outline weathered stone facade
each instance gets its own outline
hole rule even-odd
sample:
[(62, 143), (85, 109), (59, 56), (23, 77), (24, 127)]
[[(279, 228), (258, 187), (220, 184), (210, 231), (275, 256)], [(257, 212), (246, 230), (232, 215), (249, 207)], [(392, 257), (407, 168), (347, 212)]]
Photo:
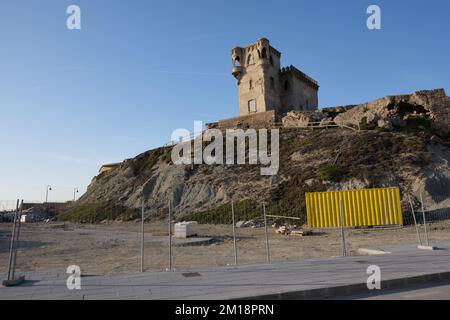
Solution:
[(281, 53), (270, 45), (269, 40), (262, 38), (254, 44), (244, 47), (237, 47), (232, 49), (232, 57), (233, 65), (232, 74), (236, 77), (238, 85), (238, 95), (239, 115), (242, 116), (273, 110), (278, 115), (284, 114), (292, 110), (303, 111), (308, 111), (317, 109), (318, 105), (318, 83), (313, 79), (294, 67), (281, 68), (280, 63)]
[(446, 133), (450, 133), (450, 98), (446, 96), (444, 89), (436, 89), (434, 90), (423, 90), (407, 95), (388, 96), (374, 101), (358, 105), (352, 105), (321, 109), (311, 112), (302, 112), (292, 111), (287, 113), (282, 119), (283, 127), (306, 127), (310, 125), (320, 126), (324, 122), (333, 122), (340, 126), (348, 126), (358, 129), (366, 127), (378, 127), (388, 129), (402, 128), (409, 124), (416, 125), (429, 123), (431, 127)]

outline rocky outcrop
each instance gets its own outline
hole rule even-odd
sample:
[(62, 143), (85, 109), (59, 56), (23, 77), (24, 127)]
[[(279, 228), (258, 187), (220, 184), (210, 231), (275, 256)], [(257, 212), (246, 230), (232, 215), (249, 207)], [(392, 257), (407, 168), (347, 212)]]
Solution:
[(350, 126), (356, 129), (364, 129), (378, 127), (391, 130), (405, 127), (413, 121), (416, 125), (421, 122), (423, 125), (430, 124), (431, 127), (446, 133), (450, 133), (450, 98), (446, 96), (444, 89), (429, 90), (419, 91), (409, 95), (403, 95), (389, 96), (370, 102), (358, 105), (353, 105), (322, 109), (314, 112), (301, 112), (293, 111), (288, 113), (282, 120), (283, 127), (289, 128), (302, 127), (307, 127), (314, 123), (319, 126), (334, 121), (335, 124), (342, 126)]
[[(259, 205), (262, 200), (272, 204), (280, 215), (304, 214), (304, 199), (301, 195), (307, 192), (378, 187), (400, 186), (403, 195), (422, 192), (429, 206), (438, 209), (443, 205), (449, 205), (450, 175), (450, 149), (444, 133), (450, 132), (450, 102), (443, 89), (427, 91), (420, 91), (410, 95), (391, 96), (364, 104), (325, 109), (306, 113), (290, 112), (282, 119), (284, 127), (307, 127), (313, 123), (317, 126), (332, 121), (340, 125), (363, 129), (380, 127), (392, 130), (280, 130), (280, 169), (278, 175), (273, 177), (260, 176), (260, 166), (250, 165), (173, 165), (170, 161), (170, 146), (148, 151), (95, 178), (85, 194), (77, 204), (110, 203), (128, 208), (140, 208), (143, 198), (148, 216), (159, 218), (166, 217), (169, 200), (174, 208), (175, 217), (195, 212), (204, 212), (230, 203), (232, 198), (237, 202), (250, 199)], [(439, 131), (427, 130), (393, 130), (408, 126), (422, 127), (427, 125)]]
[(345, 112), (338, 114), (334, 119), (335, 123), (339, 125), (350, 125), (356, 127), (371, 125), (389, 129), (407, 126), (409, 120), (420, 120), (429, 121), (433, 128), (446, 132), (450, 132), (450, 98), (446, 96), (444, 89), (436, 89), (438, 90), (419, 91), (409, 95), (390, 96), (370, 102), (358, 105)]
[(307, 127), (311, 125), (319, 125), (328, 121), (332, 121), (332, 118), (328, 117), (327, 114), (319, 110), (318, 111), (308, 112), (302, 112), (292, 111), (287, 113), (285, 117), (282, 118), (282, 123), (283, 127), (290, 128), (296, 128)]

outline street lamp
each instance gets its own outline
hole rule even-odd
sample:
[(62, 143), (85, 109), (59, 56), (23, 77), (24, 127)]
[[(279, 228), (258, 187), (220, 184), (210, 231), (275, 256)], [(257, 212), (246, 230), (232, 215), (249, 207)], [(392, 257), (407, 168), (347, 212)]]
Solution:
[(48, 203), (48, 192), (53, 190), (52, 189), (52, 188), (49, 184), (46, 189), (46, 199), (45, 203)]
[(76, 188), (74, 189), (73, 202), (75, 202), (76, 198), (76, 193), (80, 192), (79, 191), (78, 188)]

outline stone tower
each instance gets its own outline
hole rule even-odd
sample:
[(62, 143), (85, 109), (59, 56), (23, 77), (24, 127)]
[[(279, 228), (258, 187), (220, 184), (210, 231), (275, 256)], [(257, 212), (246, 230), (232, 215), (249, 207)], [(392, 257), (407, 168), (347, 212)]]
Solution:
[(278, 114), (283, 114), (291, 110), (304, 111), (317, 109), (318, 105), (318, 91), (319, 87), (316, 81), (292, 66), (281, 69), (280, 65), (281, 53), (270, 45), (269, 39), (261, 38), (256, 43), (245, 47), (237, 47), (232, 49), (232, 60), (233, 64), (232, 73), (237, 80), (238, 86), (238, 95), (239, 115), (243, 116), (255, 113), (273, 110)]

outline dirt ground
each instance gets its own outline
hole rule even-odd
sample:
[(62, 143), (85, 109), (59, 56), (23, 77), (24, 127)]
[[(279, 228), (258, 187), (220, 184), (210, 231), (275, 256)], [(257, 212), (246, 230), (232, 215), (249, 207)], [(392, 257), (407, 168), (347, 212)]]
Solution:
[[(99, 275), (122, 274), (140, 272), (140, 223), (113, 223), (98, 225), (51, 224), (26, 224), (22, 226), (20, 246), (17, 257), (17, 271), (43, 270), (57, 268), (65, 268), (72, 264), (80, 266), (82, 273), (88, 275)], [(179, 246), (177, 240), (173, 249), (173, 265), (175, 269), (187, 269), (195, 267), (209, 267), (234, 265), (234, 247), (231, 226), (197, 225), (196, 230), (199, 236), (212, 238), (214, 243), (198, 246)], [(277, 235), (274, 228), (269, 228), (271, 260), (275, 262), (292, 261), (339, 256), (341, 251), (340, 231), (335, 229), (313, 230), (315, 235), (305, 237)], [(357, 248), (375, 246), (418, 243), (415, 227), (396, 227), (381, 229), (346, 229), (347, 247), (350, 255), (357, 255)], [(168, 245), (167, 226), (161, 223), (145, 224), (146, 239), (145, 244), (145, 266), (147, 271), (160, 271), (168, 268)], [(257, 264), (266, 262), (266, 246), (263, 228), (237, 228), (238, 264)], [(0, 227), (0, 272), (7, 272), (11, 229), (13, 225), (2, 223)], [(442, 221), (429, 225), (431, 243), (450, 239), (450, 221)]]

